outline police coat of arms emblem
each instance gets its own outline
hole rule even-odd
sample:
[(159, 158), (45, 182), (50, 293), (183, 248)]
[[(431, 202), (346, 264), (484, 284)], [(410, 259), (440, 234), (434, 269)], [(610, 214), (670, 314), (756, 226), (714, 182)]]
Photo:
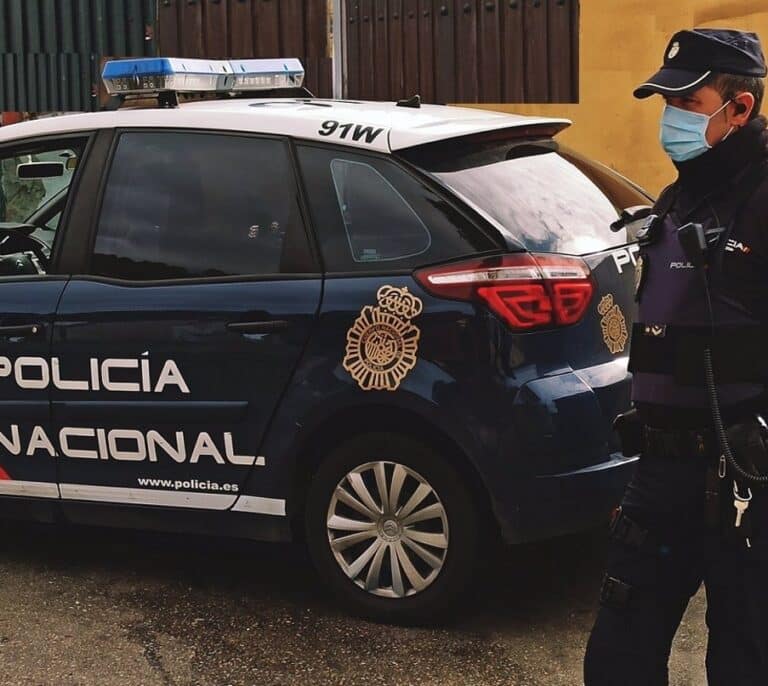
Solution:
[(406, 376), (416, 365), (420, 330), (410, 321), (422, 312), (423, 304), (419, 298), (410, 293), (406, 287), (382, 286), (377, 293), (378, 306), (365, 306), (348, 332), (345, 356), (343, 366), (363, 390), (396, 390)]
[(628, 337), (628, 332), (625, 318), (619, 306), (614, 303), (613, 294), (608, 294), (602, 298), (597, 308), (600, 315), (602, 314), (601, 325), (604, 341), (610, 352), (615, 355), (624, 351)]

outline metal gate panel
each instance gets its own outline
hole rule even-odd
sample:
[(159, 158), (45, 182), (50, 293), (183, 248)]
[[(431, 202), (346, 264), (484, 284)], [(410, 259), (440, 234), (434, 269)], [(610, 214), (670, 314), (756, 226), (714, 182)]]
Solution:
[(156, 46), (154, 38), (156, 15), (156, 0), (0, 0), (0, 59), (3, 82), (0, 92), (0, 110), (29, 112), (92, 110), (98, 109), (100, 103), (99, 92), (101, 87), (100, 70), (104, 57), (150, 56), (155, 54)]
[(532, 102), (547, 102), (549, 98), (549, 62), (548, 43), (549, 39), (548, 28), (548, 4), (542, 0), (529, 0), (525, 7), (524, 18), (525, 60), (525, 77), (526, 99)]
[(421, 94), (423, 99), (427, 102), (435, 102), (434, 57), (434, 32), (432, 26), (432, 10), (433, 0), (419, 0), (419, 46), (420, 80), (417, 92)]
[(454, 11), (457, 18), (456, 25), (456, 96), (450, 99), (460, 102), (477, 102), (479, 97), (478, 62), (479, 56), (477, 7), (464, 0), (454, 0)]
[[(360, 38), (360, 54), (354, 57), (350, 54), (350, 59), (357, 58), (361, 66), (361, 80), (359, 92), (352, 97), (360, 97), (366, 99), (374, 99), (376, 79), (377, 74), (375, 61), (373, 57), (374, 52), (374, 20), (372, 16), (374, 11), (373, 0), (360, 0), (360, 20), (359, 24)], [(360, 59), (364, 54), (368, 59)]]
[(344, 0), (346, 53), (345, 70), (345, 97), (395, 100), (419, 93), (425, 102), (574, 102), (578, 101), (579, 0)]
[(389, 88), (389, 92), (403, 92), (405, 83), (404, 66), (404, 45), (405, 31), (403, 23), (403, 4), (404, 0), (389, 0), (391, 17), (393, 22), (392, 27), (388, 34), (390, 75)]
[[(456, 91), (457, 81), (456, 76), (457, 72), (455, 34), (456, 21), (454, 11), (450, 3), (439, 1), (433, 3), (434, 7), (433, 16), (433, 30), (435, 35), (433, 60), (434, 67), (435, 89), (435, 97), (438, 103), (457, 102)], [(430, 57), (425, 55), (426, 60)]]
[(328, 0), (160, 0), (158, 8), (158, 46), (161, 55), (217, 59), (246, 58), (296, 57), (301, 58), (306, 70), (306, 86), (318, 96), (328, 97), (332, 95), (332, 67), (328, 31)]
[(414, 0), (405, 0), (406, 7), (404, 8), (403, 21), (403, 88), (405, 93), (416, 93), (419, 88), (419, 32), (418, 3)]
[(488, 3), (483, 3), (484, 9), (479, 12), (478, 41), (479, 102), (502, 102), (502, 71), (501, 33), (504, 20), (503, 11), (505, 3), (501, 3), (498, 12), (490, 10)]
[(502, 86), (502, 102), (526, 102), (525, 79), (525, 47), (523, 19), (522, 0), (511, 0), (508, 4), (502, 3), (502, 20), (501, 27), (504, 49), (501, 56)]
[(263, 2), (257, 4), (255, 8), (255, 49), (258, 50), (260, 55), (270, 56), (275, 56), (279, 55), (281, 50), (280, 39), (280, 32), (277, 27), (279, 26), (280, 20), (279, 8), (277, 2)]

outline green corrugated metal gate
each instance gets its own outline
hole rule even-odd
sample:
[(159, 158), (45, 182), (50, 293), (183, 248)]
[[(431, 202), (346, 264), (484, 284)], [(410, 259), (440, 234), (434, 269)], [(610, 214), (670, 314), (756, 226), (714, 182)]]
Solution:
[(100, 71), (102, 59), (109, 56), (150, 56), (157, 53), (154, 37), (157, 12), (157, 0), (0, 0), (0, 110), (37, 112), (56, 111), (94, 110), (99, 108)]
[(164, 55), (223, 59), (229, 57), (301, 57), (307, 69), (307, 84), (318, 94), (331, 96), (331, 65), (327, 36), (328, 0), (0, 0), (0, 111), (27, 111), (31, 112), (97, 110), (104, 98), (100, 75), (103, 58)]

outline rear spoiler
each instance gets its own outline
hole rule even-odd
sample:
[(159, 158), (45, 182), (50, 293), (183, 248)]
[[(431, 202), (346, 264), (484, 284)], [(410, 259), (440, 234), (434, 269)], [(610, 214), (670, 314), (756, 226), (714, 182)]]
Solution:
[(392, 148), (392, 153), (408, 157), (413, 152), (415, 156), (448, 146), (453, 149), (476, 146), (479, 144), (494, 143), (502, 141), (530, 138), (551, 138), (570, 126), (572, 121), (564, 119), (531, 119), (530, 122), (512, 125), (507, 125), (499, 128), (455, 136), (448, 136), (417, 145), (400, 148)]
[(393, 151), (393, 154), (419, 166), (428, 168), (439, 163), (440, 159), (451, 158), (456, 159), (476, 151), (479, 147), (506, 142), (514, 143), (534, 140), (538, 142), (550, 140), (556, 135), (572, 124), (567, 120), (544, 120), (540, 123), (535, 123), (513, 126), (461, 136), (447, 138)]

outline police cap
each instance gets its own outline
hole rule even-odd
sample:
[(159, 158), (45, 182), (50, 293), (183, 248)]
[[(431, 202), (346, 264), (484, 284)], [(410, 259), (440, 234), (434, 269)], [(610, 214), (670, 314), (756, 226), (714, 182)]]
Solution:
[(635, 98), (646, 98), (655, 93), (673, 96), (682, 96), (690, 94), (705, 85), (718, 73), (758, 77), (765, 77), (768, 72), (759, 38), (755, 33), (726, 29), (697, 29), (680, 31), (673, 36), (666, 50), (663, 67), (634, 91)]

